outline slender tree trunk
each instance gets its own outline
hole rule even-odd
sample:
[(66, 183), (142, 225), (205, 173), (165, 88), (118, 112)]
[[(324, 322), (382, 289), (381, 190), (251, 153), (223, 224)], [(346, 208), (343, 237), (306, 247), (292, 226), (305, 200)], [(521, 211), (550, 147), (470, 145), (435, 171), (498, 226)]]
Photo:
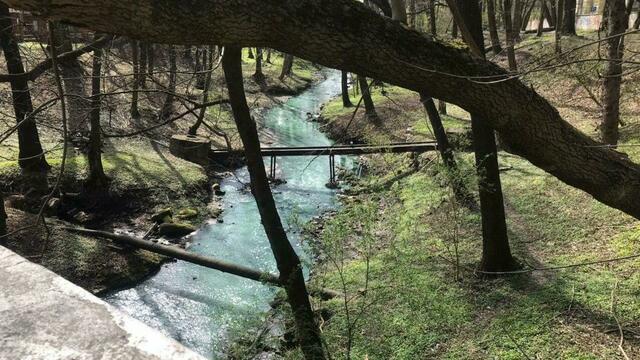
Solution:
[(558, 0), (556, 8), (556, 25), (557, 23), (555, 34), (555, 54), (561, 54), (562, 52), (561, 37), (562, 39), (562, 31), (561, 27), (564, 22), (563, 18), (564, 12), (564, 0)]
[(515, 41), (514, 37), (512, 19), (511, 21), (512, 5), (511, 0), (504, 0), (504, 11), (503, 13), (504, 17), (505, 31), (507, 47), (507, 53), (509, 68), (510, 71), (517, 71), (517, 63), (515, 55), (514, 43)]
[(342, 99), (343, 103), (343, 107), (352, 107), (353, 105), (350, 99), (349, 92), (348, 79), (348, 75), (349, 73), (345, 71), (342, 71), (341, 81)]
[(459, 173), (453, 150), (450, 144), (439, 113), (436, 107), (434, 100), (425, 94), (420, 94), (420, 99), (427, 113), (428, 118), (432, 128), (438, 145), (438, 149), (442, 157), (444, 165), (450, 173), (452, 182), (452, 186), (456, 199), (461, 203), (469, 207), (475, 207), (473, 197), (466, 188), (462, 177)]
[(410, 28), (415, 29), (417, 28), (416, 19), (416, 9), (417, 11), (416, 5), (416, 1), (418, 0), (409, 0), (409, 10), (408, 19)]
[(154, 71), (155, 67), (155, 47), (153, 43), (148, 43), (148, 61), (147, 59), (148, 72), (149, 76), (153, 76)]
[(139, 46), (137, 41), (133, 40), (130, 43), (132, 51), (132, 60), (133, 82), (133, 88), (131, 94), (131, 101), (130, 112), (131, 118), (136, 120), (140, 119), (141, 115), (139, 111), (139, 97), (140, 73), (139, 50)]
[[(213, 59), (214, 47), (210, 46), (208, 51), (204, 50), (206, 55), (208, 52), (208, 60), (204, 62), (206, 67), (208, 63), (207, 73), (205, 79), (203, 90), (202, 99), (203, 105), (209, 101), (209, 94), (212, 80), (213, 66)], [(203, 122), (207, 111), (207, 107), (201, 107), (197, 120), (189, 129), (189, 135), (195, 136), (199, 128)]]
[(540, 11), (536, 36), (538, 37), (542, 37), (544, 28), (545, 17), (545, 13), (544, 9), (545, 5), (545, 0), (540, 0)]
[(255, 73), (253, 74), (253, 78), (255, 82), (261, 85), (264, 85), (265, 81), (265, 77), (262, 70), (263, 50), (263, 49), (259, 47), (260, 48), (256, 48), (256, 60)]
[(392, 12), (392, 16), (393, 20), (395, 20), (405, 24), (407, 24), (408, 19), (407, 18), (406, 5), (405, 0), (389, 0), (391, 4)]
[(379, 120), (377, 114), (374, 103), (372, 99), (370, 89), (366, 77), (358, 75), (358, 82), (361, 89), (361, 92), (365, 106), (365, 112), (367, 119), (372, 120), (370, 121), (376, 122)]
[(488, 23), (490, 38), (491, 43), (494, 54), (498, 54), (502, 52), (502, 49), (499, 37), (496, 20), (495, 7), (495, 0), (487, 0), (486, 2)]
[[(60, 66), (66, 98), (68, 113), (68, 129), (71, 136), (88, 132), (88, 120), (91, 109), (84, 83), (84, 72), (82, 66), (77, 58), (73, 58), (65, 61), (60, 62)], [(59, 46), (58, 53), (68, 52), (73, 50), (73, 45), (70, 36), (68, 26), (58, 23), (54, 23), (54, 32)]]
[[(488, 272), (511, 271), (519, 265), (512, 257), (509, 244), (497, 155), (497, 150), (494, 131), (486, 125), (486, 121), (476, 114), (472, 113), (472, 127), (478, 179), (480, 203), (482, 218), (483, 250), (480, 270)], [(458, 14), (464, 19), (460, 22), (466, 27), (473, 38), (464, 40), (475, 42), (479, 48), (484, 43), (482, 27), (482, 18), (478, 2), (462, 0), (454, 0), (458, 8)], [(505, 11), (510, 8), (505, 0)], [(475, 55), (484, 57), (484, 53)]]
[(161, 111), (160, 118), (165, 120), (170, 118), (174, 111), (174, 98), (176, 90), (177, 74), (177, 56), (175, 46), (171, 45), (173, 46), (169, 46), (169, 82), (166, 95), (163, 106)]
[(254, 59), (255, 57), (253, 53), (253, 50), (250, 46), (248, 49), (248, 58), (250, 59)]
[(532, 0), (531, 5), (526, 9), (520, 29), (523, 32), (527, 30), (528, 24), (531, 18), (531, 15), (535, 6), (535, 0)]
[(227, 47), (223, 57), (223, 65), (233, 112), (237, 127), (244, 146), (246, 159), (251, 181), (252, 192), (256, 200), (262, 222), (278, 267), (280, 280), (285, 284), (287, 299), (291, 307), (295, 320), (297, 331), (297, 339), (303, 353), (307, 360), (325, 359), (319, 328), (316, 323), (307, 291), (300, 261), (289, 241), (280, 219), (269, 184), (260, 148), (260, 143), (255, 123), (251, 117), (246, 101), (242, 76), (241, 55), (241, 48)]
[(285, 54), (284, 57), (282, 70), (280, 75), (279, 78), (281, 81), (286, 77), (291, 75), (293, 64), (294, 59), (293, 55), (287, 54)]
[(7, 231), (7, 219), (8, 217), (5, 209), (4, 200), (4, 195), (0, 190), (0, 246), (5, 246), (7, 243), (7, 237), (6, 239)]
[[(101, 103), (102, 99), (101, 90), (101, 83), (102, 61), (103, 53), (102, 48), (98, 47), (94, 51), (93, 55), (91, 108), (90, 119), (90, 136), (88, 154), (89, 175), (88, 182), (90, 189), (104, 189), (108, 184), (108, 179), (104, 172), (102, 161), (102, 149), (101, 126), (100, 122), (101, 114)], [(96, 40), (99, 34), (94, 34)]]
[(522, 25), (523, 20), (522, 18), (523, 0), (514, 0), (513, 14), (512, 29), (512, 40), (516, 43), (521, 41), (520, 33), (520, 29)]
[(146, 89), (146, 80), (148, 69), (148, 44), (144, 41), (139, 42), (140, 46), (139, 59), (139, 76), (138, 74), (139, 85), (138, 87), (142, 89)]
[[(46, 185), (46, 174), (49, 169), (40, 141), (35, 119), (28, 116), (33, 112), (33, 107), (30, 90), (26, 79), (22, 77), (17, 77), (10, 81), (13, 107), (18, 126), (19, 164), (22, 170), (27, 173), (38, 174), (42, 174), (39, 178), (44, 178)], [(19, 75), (25, 73), (17, 41), (13, 38), (12, 31), (12, 25), (8, 7), (4, 3), (0, 2), (0, 44), (3, 50), (8, 73), (12, 75)]]
[(428, 0), (428, 8), (429, 18), (430, 32), (433, 37), (437, 36), (437, 27), (436, 6), (436, 0)]
[(565, 0), (564, 6), (564, 10), (562, 26), (562, 31), (563, 35), (576, 36), (576, 12), (577, 0)]
[(622, 77), (622, 60), (624, 52), (624, 36), (617, 36), (624, 33), (628, 25), (625, 9), (625, 3), (621, 0), (608, 0), (609, 5), (608, 9), (609, 13), (604, 15), (608, 16), (607, 43), (607, 53), (608, 61), (605, 62), (605, 67), (603, 85), (603, 98), (604, 112), (601, 127), (601, 136), (604, 143), (611, 145), (617, 145), (619, 136), (620, 108), (620, 101)]
[(270, 48), (268, 48), (267, 51), (266, 63), (270, 64), (273, 62), (271, 61), (272, 49)]
[(548, 0), (541, 0), (542, 2), (542, 10), (544, 13), (544, 15), (548, 22), (550, 27), (555, 27), (556, 23), (556, 16), (555, 11), (553, 5), (553, 1), (551, 1), (551, 7), (548, 6)]

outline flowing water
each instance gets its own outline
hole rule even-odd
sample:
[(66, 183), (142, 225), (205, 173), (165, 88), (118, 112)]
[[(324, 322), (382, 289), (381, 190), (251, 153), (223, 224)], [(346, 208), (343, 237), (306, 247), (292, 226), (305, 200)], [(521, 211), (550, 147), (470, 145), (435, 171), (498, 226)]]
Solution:
[[(184, 262), (179, 261), (164, 266), (158, 274), (135, 287), (108, 295), (105, 299), (115, 306), (209, 358), (219, 358), (224, 350), (224, 342), (229, 330), (240, 328), (245, 321), (267, 310), (275, 290), (256, 282)], [(266, 271), (276, 272), (276, 266), (252, 196), (244, 185), (250, 181), (246, 167), (236, 171), (234, 177), (230, 177), (220, 184), (225, 192), (223, 223), (209, 222), (193, 235), (191, 251), (235, 263)], [(274, 187), (275, 198), (285, 227), (311, 218), (335, 206), (335, 192), (324, 187), (329, 178), (328, 157), (291, 157), (278, 159), (278, 177), (284, 178), (288, 183)], [(261, 140), (272, 146), (321, 146), (333, 144), (318, 128), (317, 124), (307, 121), (308, 113), (317, 113), (321, 105), (340, 93), (340, 72), (327, 71), (325, 80), (303, 93), (269, 110), (262, 119)], [(304, 249), (300, 247), (301, 238), (297, 232), (289, 231), (289, 239), (304, 258)], [(336, 158), (338, 164), (346, 165), (349, 160)]]

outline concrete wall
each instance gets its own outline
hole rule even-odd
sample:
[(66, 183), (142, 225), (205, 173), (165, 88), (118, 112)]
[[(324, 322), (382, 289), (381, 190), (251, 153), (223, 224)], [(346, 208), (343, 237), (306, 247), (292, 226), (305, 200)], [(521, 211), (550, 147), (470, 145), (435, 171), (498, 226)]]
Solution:
[(0, 247), (0, 359), (45, 359), (49, 360), (66, 359), (83, 360), (87, 359), (186, 360), (203, 360), (204, 358), (138, 321), (127, 316), (98, 298), (46, 269), (27, 260), (1, 246)]

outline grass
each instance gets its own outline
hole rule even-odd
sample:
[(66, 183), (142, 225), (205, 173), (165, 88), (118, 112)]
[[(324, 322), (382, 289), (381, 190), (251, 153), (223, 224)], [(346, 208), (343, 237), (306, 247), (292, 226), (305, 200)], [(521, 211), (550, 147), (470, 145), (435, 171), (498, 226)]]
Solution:
[[(330, 310), (331, 317), (325, 319), (322, 330), (333, 358), (346, 358), (349, 322), (358, 319), (352, 329), (351, 359), (624, 359), (619, 350), (618, 320), (625, 332), (624, 348), (631, 359), (640, 357), (640, 278), (637, 259), (551, 271), (542, 271), (502, 278), (482, 280), (472, 274), (481, 256), (480, 216), (455, 204), (437, 158), (423, 156), (422, 163), (435, 163), (388, 186), (379, 186), (408, 168), (410, 162), (405, 157), (373, 156), (366, 159), (371, 175), (361, 180), (355, 189), (360, 192), (346, 199), (337, 214), (326, 222), (318, 238), (319, 248), (326, 253), (320, 266), (316, 266), (314, 281), (324, 286), (347, 290), (348, 299), (348, 317), (343, 298), (314, 303), (317, 308)], [(499, 156), (510, 241), (514, 255), (527, 266), (541, 268), (603, 260), (640, 253), (640, 223), (626, 214), (601, 204), (585, 193), (563, 183), (519, 157), (501, 152)], [(431, 138), (428, 123), (415, 94), (389, 88), (389, 99), (374, 89), (375, 102), (384, 121), (381, 128), (364, 126), (357, 129), (359, 138), (368, 142), (390, 141), (394, 139), (422, 140)], [(534, 73), (528, 80), (559, 109), (564, 118), (589, 135), (597, 137), (598, 109), (572, 74), (586, 69), (575, 69)], [(622, 150), (635, 160), (640, 159), (637, 147), (628, 146), (640, 141), (639, 122), (635, 102), (623, 102)], [(354, 109), (343, 109), (339, 98), (324, 106), (323, 120), (343, 133)], [(527, 38), (520, 44), (521, 57), (530, 59), (549, 55), (551, 37)], [(449, 105), (449, 116), (442, 117), (446, 128), (466, 131), (469, 126), (467, 113)], [(474, 187), (473, 155), (460, 153), (457, 160), (469, 185)], [(567, 38), (563, 44), (567, 48), (588, 42), (589, 38)], [(458, 251), (460, 277), (456, 278), (455, 244)], [(588, 79), (587, 84), (599, 95), (596, 79)], [(633, 97), (633, 80), (625, 87), (626, 95)], [(286, 354), (285, 358), (296, 359), (301, 356), (295, 351)], [(357, 114), (354, 122), (363, 121), (363, 115)]]

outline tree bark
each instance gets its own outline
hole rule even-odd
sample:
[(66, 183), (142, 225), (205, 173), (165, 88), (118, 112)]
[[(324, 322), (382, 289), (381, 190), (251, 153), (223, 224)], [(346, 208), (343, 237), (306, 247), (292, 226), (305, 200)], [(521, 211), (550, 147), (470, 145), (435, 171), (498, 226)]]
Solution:
[(498, 54), (502, 52), (502, 49), (497, 28), (496, 16), (495, 9), (495, 0), (487, 0), (486, 2), (488, 23), (490, 38), (491, 43), (494, 54)]
[(392, 12), (392, 19), (400, 22), (404, 24), (407, 24), (408, 19), (407, 18), (406, 5), (405, 0), (389, 0), (391, 4)]
[[(552, 5), (551, 11), (547, 3), (548, 0), (541, 0), (542, 4), (542, 10), (544, 13), (544, 15), (548, 22), (550, 27), (555, 27), (556, 23), (556, 15), (554, 10), (553, 12), (553, 7)], [(553, 5), (553, 2), (551, 4)]]
[(544, 8), (546, 7), (545, 4), (545, 0), (540, 0), (540, 11), (536, 36), (538, 37), (542, 37), (544, 28), (545, 14)]
[[(478, 179), (479, 194), (482, 219), (483, 251), (479, 270), (487, 272), (494, 272), (509, 271), (518, 267), (517, 262), (512, 257), (508, 238), (503, 197), (497, 155), (497, 150), (494, 131), (489, 127), (481, 116), (475, 113), (471, 113), (473, 139)], [(457, 8), (454, 15), (458, 17), (460, 26), (464, 28), (463, 34), (471, 35), (464, 40), (468, 43), (473, 41), (479, 48), (484, 42), (482, 23), (482, 15), (478, 3), (474, 1), (456, 0)], [(485, 57), (484, 51), (475, 53), (479, 57)], [(509, 7), (505, 5), (505, 14)]]
[(437, 21), (436, 10), (435, 1), (437, 0), (428, 0), (429, 26), (430, 24), (430, 32), (435, 38), (437, 35)]
[(517, 43), (521, 41), (520, 32), (523, 20), (522, 15), (523, 5), (522, 0), (514, 0), (513, 15), (512, 32), (511, 30), (513, 41)]
[(367, 119), (373, 122), (378, 122), (378, 118), (374, 103), (372, 99), (369, 85), (366, 77), (358, 75), (357, 77), (363, 99), (365, 106), (365, 112)]
[(265, 81), (265, 77), (262, 70), (263, 50), (261, 47), (257, 47), (259, 48), (256, 48), (256, 52), (255, 73), (253, 74), (253, 78), (255, 82), (261, 85), (264, 85)]
[[(72, 58), (59, 63), (62, 76), (68, 111), (68, 129), (71, 136), (87, 133), (89, 116), (91, 109), (84, 82), (84, 72), (82, 66), (77, 58)], [(73, 51), (73, 46), (68, 25), (57, 23), (53, 23), (56, 42), (59, 46), (58, 53), (63, 53)]]
[(168, 55), (169, 53), (169, 83), (167, 88), (167, 92), (165, 98), (162, 109), (161, 108), (160, 118), (164, 120), (169, 119), (172, 115), (174, 111), (174, 103), (173, 105), (176, 90), (177, 74), (177, 55), (176, 51), (175, 46), (169, 46)]
[(241, 55), (241, 47), (227, 46), (223, 58), (223, 67), (228, 88), (232, 109), (239, 133), (244, 146), (246, 159), (251, 181), (252, 192), (256, 200), (264, 229), (266, 233), (279, 270), (279, 278), (285, 286), (288, 301), (291, 307), (295, 320), (297, 331), (297, 339), (306, 360), (325, 359), (319, 329), (315, 321), (302, 271), (302, 266), (298, 257), (290, 243), (283, 227), (272, 195), (260, 150), (260, 143), (255, 123), (251, 117), (246, 101), (242, 76)]
[(565, 0), (558, 0), (556, 8), (556, 25), (557, 23), (555, 34), (555, 54), (561, 54), (562, 52), (561, 37), (562, 39), (562, 31), (561, 27), (564, 22), (563, 17), (564, 19), (564, 4)]
[(509, 70), (514, 72), (517, 71), (517, 60), (516, 62), (514, 43), (515, 42), (514, 35), (514, 27), (512, 23), (511, 15), (512, 11), (512, 5), (511, 0), (504, 0), (503, 6), (504, 8), (503, 16), (504, 16), (505, 33), (507, 46), (507, 50), (508, 62)]
[[(49, 169), (40, 141), (35, 119), (29, 116), (34, 111), (29, 86), (26, 78), (19, 76), (15, 76), (10, 81), (14, 112), (18, 126), (19, 164), (23, 172), (34, 174), (42, 174), (46, 181), (46, 173)], [(25, 73), (17, 41), (13, 38), (11, 20), (8, 7), (0, 2), (0, 44), (2, 47), (6, 63), (7, 70), (9, 75), (20, 75)]]
[(416, 2), (418, 0), (409, 0), (409, 8), (408, 21), (410, 28), (415, 29), (417, 29), (416, 18), (416, 11), (417, 13)]
[(565, 0), (564, 6), (564, 10), (562, 26), (562, 31), (563, 35), (576, 36), (576, 14), (577, 0)]
[(294, 56), (289, 54), (285, 54), (284, 57), (282, 69), (279, 78), (282, 81), (286, 77), (291, 75), (292, 68), (293, 66)]
[(138, 78), (139, 84), (137, 88), (146, 89), (146, 80), (148, 69), (148, 43), (141, 41), (139, 44), (139, 71)]
[[(205, 64), (208, 64), (207, 73), (205, 77), (203, 89), (202, 99), (202, 103), (205, 104), (209, 102), (209, 93), (211, 85), (212, 80), (213, 66), (213, 59), (214, 47), (209, 45), (209, 49), (204, 51), (208, 55)], [(203, 122), (207, 111), (207, 107), (201, 107), (198, 117), (196, 121), (190, 128), (188, 134), (194, 136), (196, 135), (199, 128)]]
[(130, 114), (131, 118), (135, 120), (140, 119), (141, 115), (139, 111), (139, 89), (140, 81), (139, 79), (140, 75), (139, 48), (138, 41), (131, 40), (130, 44), (132, 51), (132, 60), (133, 82), (133, 86), (131, 94), (131, 99)]
[[(102, 99), (101, 90), (101, 83), (102, 61), (103, 53), (102, 48), (98, 47), (94, 49), (92, 68), (92, 92), (91, 101), (90, 124), (90, 136), (88, 152), (89, 177), (87, 182), (90, 189), (100, 190), (106, 188), (108, 184), (108, 179), (104, 172), (102, 161), (102, 147), (101, 126), (100, 122), (101, 114), (101, 103)], [(94, 37), (98, 38), (97, 33)]]
[(622, 59), (624, 52), (624, 36), (620, 35), (625, 32), (628, 25), (628, 21), (626, 15), (624, 0), (609, 1), (608, 9), (609, 13), (605, 15), (608, 17), (607, 42), (607, 61), (605, 63), (603, 86), (603, 102), (604, 110), (602, 122), (600, 127), (602, 140), (606, 144), (615, 146), (618, 142), (619, 134), (620, 112), (620, 102), (623, 65)]
[(342, 95), (343, 107), (352, 107), (353, 105), (350, 99), (349, 93), (348, 78), (348, 72), (344, 71), (342, 71), (341, 82), (341, 89)]
[(467, 77), (480, 76), (507, 79), (508, 73), (495, 64), (411, 30), (351, 0), (300, 0), (284, 3), (279, 0), (244, 0), (240, 2), (228, 0), (204, 0), (194, 3), (172, 0), (160, 2), (141, 0), (134, 3), (121, 0), (3, 0), (15, 8), (47, 14), (49, 18), (74, 22), (78, 25), (101, 32), (132, 36), (152, 41), (185, 44), (209, 44), (270, 47), (325, 66), (356, 73), (444, 100), (479, 116), (498, 132), (508, 148), (568, 184), (584, 190), (604, 203), (640, 219), (640, 203), (636, 200), (640, 189), (640, 167), (619, 153), (605, 148), (566, 122), (552, 105), (527, 85), (513, 78), (488, 84)]

